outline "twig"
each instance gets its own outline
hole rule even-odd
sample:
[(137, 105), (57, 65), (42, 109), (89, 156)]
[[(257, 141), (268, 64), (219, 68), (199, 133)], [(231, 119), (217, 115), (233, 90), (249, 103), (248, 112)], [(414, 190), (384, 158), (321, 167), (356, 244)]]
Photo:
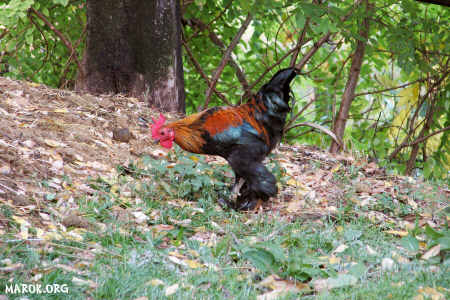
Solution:
[(325, 42), (328, 40), (332, 33), (330, 32), (329, 32), (323, 36), (323, 37), (319, 39), (319, 41), (314, 44), (312, 48), (310, 48), (308, 52), (303, 56), (299, 63), (295, 65), (296, 69), (297, 69), (300, 71), (309, 60)]
[(408, 140), (415, 131), (414, 124), (419, 112), (419, 108), (425, 101), (434, 89), (436, 87), (444, 80), (450, 71), (450, 70), (446, 72), (445, 72), (442, 77), (441, 77), (433, 84), (431, 86), (428, 90), (426, 94), (422, 97), (417, 109), (416, 110), (410, 122), (409, 131), (408, 135), (404, 138), (401, 144), (389, 155), (388, 159), (391, 160), (408, 144)]
[(44, 40), (45, 44), (46, 51), (45, 58), (44, 58), (40, 67), (36, 69), (30, 77), (31, 81), (35, 75), (43, 68), (46, 63), (50, 52), (48, 48), (49, 44), (43, 32), (38, 24), (34, 22), (33, 18), (30, 13), (28, 13), (28, 17), (31, 23), (37, 28)]
[[(265, 75), (269, 72), (274, 68), (282, 63), (284, 60), (286, 58), (294, 52), (298, 47), (298, 45), (287, 52), (277, 61), (269, 67), (252, 83), (249, 88), (250, 88), (251, 91), (263, 78), (264, 80)], [(306, 42), (312, 39), (308, 39)]]
[[(226, 46), (214, 32), (214, 31), (210, 29), (208, 25), (204, 24), (201, 20), (196, 19), (192, 19), (192, 24), (196, 26), (203, 31), (208, 31), (211, 41), (219, 47), (223, 55), (226, 48)], [(249, 86), (249, 84), (244, 73), (235, 60), (230, 56), (228, 63), (234, 70), (235, 68), (236, 76), (241, 84), (244, 91), (244, 97), (250, 93)]]
[[(226, 7), (221, 11), (219, 15), (218, 14), (217, 16), (205, 25), (208, 27), (213, 23), (219, 19), (231, 5), (233, 1), (234, 0), (230, 0)], [(200, 32), (204, 30), (199, 28), (190, 36), (188, 40), (186, 40), (186, 43), (188, 43), (200, 33)]]
[(344, 145), (341, 139), (334, 133), (328, 128), (318, 124), (307, 122), (301, 122), (303, 123), (298, 123), (286, 129), (286, 132), (290, 130), (298, 127), (305, 126), (311, 127), (315, 129), (317, 129), (325, 133), (331, 137), (340, 147), (344, 148)]
[(310, 18), (308, 17), (305, 22), (304, 26), (297, 43), (296, 47), (295, 47), (296, 49), (293, 54), (291, 58), (290, 64), (290, 67), (294, 67), (295, 64), (297, 60), (300, 49), (303, 45), (304, 43), (304, 39), (306, 35), (306, 31), (308, 26), (309, 26)]
[(302, 108), (294, 117), (292, 117), (286, 125), (284, 129), (284, 132), (286, 132), (292, 128), (289, 128), (303, 113), (312, 103), (316, 101), (317, 97), (315, 96), (303, 107)]
[(404, 84), (394, 87), (384, 89), (380, 90), (370, 91), (366, 92), (356, 93), (354, 97), (362, 96), (371, 94), (382, 93), (384, 92), (393, 90), (403, 88), (416, 83), (418, 82), (422, 82), (428, 79), (426, 78), (421, 78), (414, 81)]
[(1, 183), (0, 182), (0, 186), (17, 195), (19, 195), (19, 192), (18, 192), (7, 186)]
[(214, 73), (213, 77), (209, 86), (206, 92), (205, 102), (203, 108), (205, 109), (207, 108), (214, 88), (226, 64), (230, 57), (233, 50), (240, 40), (241, 37), (247, 28), (250, 23), (252, 19), (251, 14), (248, 14), (244, 22), (238, 32), (225, 52), (223, 57), (219, 65)]
[(445, 131), (450, 130), (450, 126), (448, 126), (431, 133), (416, 140), (411, 142), (412, 143), (403, 144), (398, 147), (399, 149), (400, 150), (396, 153), (400, 152), (403, 148), (410, 147), (423, 142), (424, 141), (428, 139), (434, 135), (438, 134)]
[(441, 129), (429, 134), (426, 136), (419, 138), (412, 142), (404, 145), (403, 144), (402, 148), (409, 147), (420, 143), (424, 141), (433, 136), (448, 130), (450, 130), (450, 126), (448, 126)]
[(6, 36), (10, 31), (11, 30), (5, 29), (4, 29), (2, 33), (0, 35), (0, 40)]
[[(67, 47), (71, 54), (76, 52), (71, 43), (62, 33), (61, 31), (60, 31), (51, 23), (47, 19), (44, 15), (32, 7), (29, 9), (48, 26), (61, 40), (66, 47)], [(76, 55), (74, 59), (78, 67), (80, 74), (81, 77), (85, 77), (84, 76), (81, 64), (77, 57)]]
[[(282, 16), (281, 19), (282, 21), (280, 23), (276, 32), (275, 36), (275, 40), (274, 45), (275, 45), (274, 50), (275, 54), (275, 58), (276, 60), (278, 56), (277, 49), (276, 45), (278, 44), (278, 37), (279, 33), (283, 27), (286, 22), (292, 17), (290, 16), (288, 16), (283, 20)], [(270, 47), (266, 47), (266, 53), (269, 48)], [(268, 39), (265, 41), (268, 42)]]
[[(62, 88), (67, 84), (68, 80), (65, 80), (66, 76), (68, 72), (70, 64), (73, 58), (76, 53), (74, 52), (72, 52), (67, 61), (66, 64), (64, 71), (59, 83), (59, 87)], [(79, 45), (83, 39), (87, 31), (87, 26), (85, 25), (81, 34), (79, 38), (75, 43), (74, 49), (75, 48), (76, 49)], [(64, 78), (65, 81), (64, 84), (62, 82)]]
[[(205, 73), (204, 72), (200, 65), (193, 55), (192, 51), (191, 50), (185, 41), (181, 41), (184, 47), (189, 58), (197, 71), (205, 81), (208, 86), (212, 85), (211, 84), (209, 79)], [(229, 106), (232, 106), (231, 102), (229, 102), (225, 96), (214, 87), (213, 90), (216, 95)]]
[(302, 75), (307, 75), (315, 71), (316, 70), (325, 63), (336, 50), (340, 45), (342, 42), (343, 38), (337, 42), (336, 47), (334, 47), (322, 61), (323, 62), (321, 62), (315, 66), (310, 70), (306, 72), (302, 72)]

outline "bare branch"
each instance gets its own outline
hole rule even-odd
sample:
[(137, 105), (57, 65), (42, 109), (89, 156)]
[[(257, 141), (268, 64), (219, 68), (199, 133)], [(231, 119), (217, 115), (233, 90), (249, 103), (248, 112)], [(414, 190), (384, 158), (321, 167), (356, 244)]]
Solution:
[(330, 32), (329, 32), (323, 36), (318, 40), (320, 41), (316, 42), (302, 58), (299, 63), (295, 65), (295, 68), (301, 71), (301, 70), (304, 66), (317, 51), (324, 43), (328, 40), (332, 33)]
[(344, 146), (342, 142), (339, 138), (338, 136), (337, 136), (328, 128), (318, 124), (307, 122), (303, 122), (294, 125), (286, 129), (286, 131), (302, 126), (306, 126), (311, 127), (315, 129), (317, 129), (325, 133), (331, 137), (340, 147), (344, 148)]
[(248, 13), (247, 17), (236, 35), (233, 39), (226, 51), (219, 65), (214, 73), (209, 87), (206, 92), (205, 102), (203, 108), (205, 109), (207, 108), (214, 88), (227, 62), (230, 58), (232, 52), (240, 40), (241, 37), (244, 33), (250, 23), (253, 17)]
[(322, 61), (323, 62), (321, 62), (315, 66), (310, 70), (306, 72), (302, 72), (302, 75), (307, 75), (315, 71), (316, 70), (327, 61), (330, 57), (336, 50), (340, 45), (342, 43), (343, 37), (342, 39), (338, 41), (336, 47), (334, 47)]
[(382, 93), (384, 92), (393, 90), (403, 88), (416, 83), (418, 82), (422, 82), (428, 79), (426, 78), (421, 78), (414, 81), (404, 84), (394, 87), (378, 90), (366, 92), (357, 93), (354, 97), (362, 96), (371, 94)]
[(303, 113), (312, 103), (316, 101), (317, 98), (314, 94), (314, 97), (303, 107), (302, 108), (295, 116), (291, 118), (285, 127), (284, 132), (286, 132), (291, 129), (292, 129), (291, 126)]
[[(274, 68), (279, 65), (290, 55), (297, 49), (298, 49), (298, 45), (287, 52), (276, 62), (269, 67), (251, 84), (249, 88), (252, 90), (263, 78), (264, 80), (265, 75), (269, 72)], [(308, 42), (310, 40), (309, 38)]]
[[(213, 23), (219, 19), (226, 11), (231, 5), (233, 1), (234, 0), (230, 0), (226, 7), (213, 19), (205, 25), (208, 27)], [(189, 39), (185, 42), (188, 43), (194, 38), (201, 32), (205, 29), (199, 28), (189, 37)]]
[[(212, 85), (211, 84), (209, 79), (205, 73), (204, 72), (200, 65), (193, 55), (192, 51), (191, 50), (185, 41), (182, 41), (182, 42), (187, 54), (191, 61), (197, 71), (205, 81), (208, 86)], [(220, 92), (214, 87), (213, 90), (216, 95), (223, 101), (228, 105), (232, 105), (222, 93)]]
[[(69, 59), (67, 60), (63, 74), (59, 81), (59, 87), (62, 88), (67, 84), (68, 80), (66, 80), (66, 76), (69, 70), (69, 68), (70, 64), (73, 59), (74, 55), (76, 55), (77, 54), (73, 52), (69, 57)], [(76, 49), (79, 45), (83, 39), (87, 31), (87, 27), (86, 24), (83, 28), (83, 30), (79, 38), (75, 43), (74, 49), (75, 48)], [(63, 82), (64, 79), (64, 84)]]
[(49, 44), (46, 37), (38, 24), (34, 22), (33, 18), (30, 13), (28, 13), (28, 17), (31, 23), (37, 28), (41, 35), (44, 40), (46, 51), (45, 58), (43, 59), (40, 67), (36, 69), (30, 77), (30, 80), (32, 80), (35, 75), (42, 69), (47, 62), (48, 57), (50, 52), (49, 49)]
[[(212, 42), (218, 46), (222, 52), (223, 55), (226, 50), (226, 46), (219, 37), (215, 34), (213, 30), (210, 29), (208, 25), (204, 24), (201, 20), (195, 19), (191, 19), (193, 25), (197, 26), (200, 30), (204, 31), (208, 31), (208, 34)], [(230, 56), (228, 63), (231, 67), (235, 69), (236, 76), (241, 84), (244, 91), (244, 97), (252, 92), (249, 90), (249, 84), (243, 71), (234, 59)]]
[(308, 17), (305, 22), (304, 26), (298, 40), (296, 47), (295, 47), (296, 49), (293, 54), (291, 58), (290, 64), (290, 67), (294, 67), (295, 64), (297, 60), (301, 47), (304, 43), (304, 39), (306, 35), (306, 31), (308, 27), (310, 20), (310, 18)]
[[(63, 35), (61, 31), (60, 31), (41, 13), (32, 7), (29, 9), (39, 18), (60, 38), (63, 43), (68, 49), (72, 56), (72, 53), (76, 53), (76, 51), (73, 46), (71, 42)], [(85, 77), (84, 76), (81, 64), (77, 57), (77, 55), (76, 54), (74, 59), (76, 63), (79, 70), (80, 74), (81, 77)]]
[(0, 35), (0, 40), (6, 36), (10, 31), (8, 29), (4, 29), (2, 33)]
[(448, 127), (443, 128), (425, 136), (417, 139), (414, 141), (410, 143), (405, 145), (404, 147), (409, 147), (420, 143), (424, 141), (433, 136), (448, 130), (450, 130), (450, 126), (446, 126)]
[(422, 97), (414, 114), (410, 121), (409, 131), (407, 136), (403, 139), (402, 143), (388, 156), (389, 160), (391, 160), (405, 147), (409, 144), (408, 141), (410, 138), (414, 133), (417, 128), (417, 126), (414, 128), (415, 121), (419, 113), (419, 107), (421, 107), (425, 101), (432, 92), (447, 76), (450, 71), (449, 69), (448, 71), (444, 73), (442, 77), (439, 78), (436, 82), (431, 85), (426, 94)]

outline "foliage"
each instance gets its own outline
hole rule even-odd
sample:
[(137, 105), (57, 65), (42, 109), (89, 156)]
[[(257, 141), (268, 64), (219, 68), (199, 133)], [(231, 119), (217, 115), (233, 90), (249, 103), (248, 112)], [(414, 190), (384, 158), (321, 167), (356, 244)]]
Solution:
[[(80, 55), (84, 47), (84, 31), (86, 20), (84, 7), (86, 1), (53, 0), (44, 1), (26, 0), (0, 0), (0, 7), (0, 57), (0, 73), (14, 78), (27, 80), (46, 84), (55, 87), (73, 87), (77, 69), (76, 61), (81, 59)], [(59, 31), (71, 44), (75, 51), (73, 54), (62, 41), (60, 37), (56, 34), (55, 30)], [(34, 12), (39, 12), (47, 21), (56, 28), (52, 29)]]
[[(203, 106), (208, 85), (194, 64), (193, 58), (207, 77), (211, 79), (223, 57), (226, 50), (249, 12), (252, 16), (252, 22), (233, 52), (232, 58), (223, 70), (216, 87), (228, 101), (234, 104), (245, 101), (250, 88), (255, 92), (264, 81), (259, 76), (269, 70), (265, 78), (278, 69), (295, 63), (299, 64), (308, 53), (312, 54), (302, 67), (302, 74), (294, 83), (295, 104), (291, 115), (292, 125), (299, 122), (311, 122), (332, 128), (350, 71), (351, 58), (360, 35), (361, 20), (370, 12), (370, 31), (354, 100), (350, 109), (344, 140), (346, 147), (358, 155), (370, 157), (395, 173), (406, 173), (438, 179), (447, 178), (450, 169), (449, 116), (449, 57), (450, 49), (448, 25), (450, 17), (446, 8), (407, 0), (369, 1), (373, 7), (368, 13), (360, 1), (292, 1), (288, 0), (276, 1), (203, 0), (199, 1), (182, 1), (184, 52), (184, 70), (188, 114)], [(78, 66), (85, 43), (84, 29), (86, 21), (84, 0), (70, 1), (66, 0), (36, 1), (2, 0), (0, 4), (1, 56), (0, 72), (5, 75), (58, 86), (73, 87)], [(317, 145), (327, 147), (332, 139), (306, 127), (298, 127), (287, 132), (285, 141)], [(39, 12), (64, 35), (76, 51), (71, 52), (55, 31), (43, 22), (32, 9)], [(300, 38), (304, 34), (298, 59), (290, 63)], [(222, 99), (213, 94), (209, 105), (224, 105)], [(331, 35), (315, 52), (314, 47), (327, 34)], [(305, 111), (297, 115), (310, 101), (314, 101)], [(188, 48), (194, 57), (188, 56)], [(419, 140), (437, 132), (429, 138)]]

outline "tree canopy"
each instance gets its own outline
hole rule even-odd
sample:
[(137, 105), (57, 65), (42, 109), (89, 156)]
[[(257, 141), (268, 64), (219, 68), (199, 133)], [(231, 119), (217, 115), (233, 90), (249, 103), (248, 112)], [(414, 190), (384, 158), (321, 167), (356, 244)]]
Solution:
[[(268, 76), (283, 67), (296, 66), (302, 74), (294, 88), (295, 104), (284, 140), (328, 147), (334, 140), (318, 131), (332, 132), (343, 142), (345, 149), (371, 158), (386, 166), (393, 166), (395, 172), (422, 173), (427, 177), (442, 178), (448, 176), (450, 153), (449, 135), (450, 121), (449, 57), (450, 53), (448, 8), (416, 1), (400, 0), (363, 1), (337, 0), (326, 1), (314, 0), (301, 1), (181, 0), (182, 9), (184, 70), (187, 113), (210, 106), (239, 104), (261, 85)], [(44, 83), (53, 87), (72, 88), (82, 61), (86, 35), (85, 0), (49, 0), (45, 1), (23, 0), (0, 0), (0, 72), (4, 76)], [(342, 135), (335, 129), (343, 103), (349, 104)], [(354, 60), (361, 54), (360, 67)], [(352, 79), (355, 86), (348, 86)]]

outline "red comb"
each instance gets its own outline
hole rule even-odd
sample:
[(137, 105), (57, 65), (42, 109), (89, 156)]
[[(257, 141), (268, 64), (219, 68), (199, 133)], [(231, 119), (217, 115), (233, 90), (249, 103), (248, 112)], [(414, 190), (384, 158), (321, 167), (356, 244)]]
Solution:
[(164, 116), (160, 113), (159, 119), (155, 120), (156, 119), (152, 117), (153, 124), (151, 124), (151, 126), (152, 138), (156, 139), (160, 137), (159, 136), (158, 131), (160, 127), (162, 127), (166, 120)]

